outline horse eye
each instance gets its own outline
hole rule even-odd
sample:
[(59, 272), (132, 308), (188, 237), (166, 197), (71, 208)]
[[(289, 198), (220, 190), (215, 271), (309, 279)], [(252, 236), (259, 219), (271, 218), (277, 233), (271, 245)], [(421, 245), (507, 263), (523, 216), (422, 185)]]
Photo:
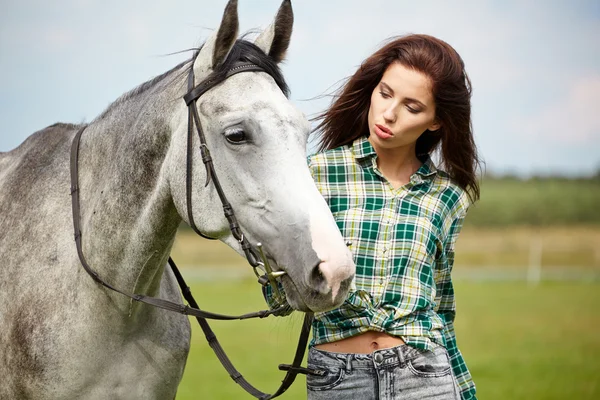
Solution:
[(246, 142), (247, 138), (246, 134), (243, 130), (235, 129), (237, 130), (232, 130), (225, 132), (225, 137), (227, 141), (233, 144), (241, 144)]

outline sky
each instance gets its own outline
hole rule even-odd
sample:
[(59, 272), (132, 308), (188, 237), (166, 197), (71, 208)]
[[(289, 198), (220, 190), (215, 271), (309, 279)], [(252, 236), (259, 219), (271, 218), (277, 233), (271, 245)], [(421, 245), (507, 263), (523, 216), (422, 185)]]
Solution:
[[(488, 172), (523, 176), (555, 174), (569, 176), (593, 175), (600, 170), (600, 0), (482, 0), (478, 1), (330, 0), (292, 0), (295, 18), (291, 43), (282, 70), (292, 91), (291, 100), (309, 117), (326, 108), (331, 100), (328, 95), (389, 37), (410, 33), (423, 33), (435, 36), (451, 44), (463, 58), (473, 86), (473, 126), (477, 145)], [(120, 95), (188, 58), (190, 53), (168, 55), (201, 44), (219, 25), (226, 0), (59, 0), (50, 2), (37, 0), (0, 0), (0, 152), (12, 150), (32, 133), (56, 122), (90, 122)], [(239, 0), (240, 32), (263, 28), (271, 23), (280, 4), (280, 0)]]

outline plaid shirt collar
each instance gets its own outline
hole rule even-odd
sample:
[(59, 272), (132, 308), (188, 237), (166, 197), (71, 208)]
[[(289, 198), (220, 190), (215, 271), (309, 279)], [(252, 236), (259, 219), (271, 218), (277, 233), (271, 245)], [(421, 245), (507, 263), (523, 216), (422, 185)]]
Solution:
[[(369, 141), (367, 136), (362, 136), (353, 141), (352, 148), (356, 160), (360, 162), (361, 160), (372, 159), (373, 165), (376, 166), (375, 159), (376, 155), (377, 155), (375, 150)], [(426, 178), (433, 179), (438, 170), (428, 154), (422, 164), (413, 176), (414, 177), (419, 176), (422, 178)]]

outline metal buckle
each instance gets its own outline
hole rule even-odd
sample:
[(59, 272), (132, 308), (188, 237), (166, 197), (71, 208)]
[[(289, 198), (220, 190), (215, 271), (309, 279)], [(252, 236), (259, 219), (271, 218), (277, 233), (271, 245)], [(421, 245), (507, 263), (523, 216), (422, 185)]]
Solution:
[[(256, 247), (262, 260), (262, 261), (257, 263), (257, 264), (254, 268), (255, 275), (257, 276), (259, 282), (264, 286), (268, 283), (270, 283), (273, 292), (273, 296), (278, 304), (284, 304), (285, 299), (278, 287), (276, 279), (286, 274), (286, 271), (273, 271), (268, 260), (263, 251), (261, 243), (257, 243)], [(265, 274), (260, 274), (258, 270), (259, 268)]]

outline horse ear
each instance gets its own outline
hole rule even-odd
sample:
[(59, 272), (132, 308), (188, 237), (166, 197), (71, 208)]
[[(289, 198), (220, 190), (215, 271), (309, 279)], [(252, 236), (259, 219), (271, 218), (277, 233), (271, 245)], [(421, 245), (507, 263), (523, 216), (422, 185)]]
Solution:
[(239, 26), (237, 8), (237, 0), (230, 0), (226, 6), (224, 12), (220, 26), (217, 32), (212, 34), (205, 43), (197, 57), (194, 66), (195, 72), (200, 73), (216, 68), (224, 61), (234, 45), (238, 35)]
[(258, 36), (254, 43), (275, 61), (279, 62), (283, 60), (289, 45), (293, 26), (293, 12), (290, 0), (284, 0), (280, 7), (273, 23)]

